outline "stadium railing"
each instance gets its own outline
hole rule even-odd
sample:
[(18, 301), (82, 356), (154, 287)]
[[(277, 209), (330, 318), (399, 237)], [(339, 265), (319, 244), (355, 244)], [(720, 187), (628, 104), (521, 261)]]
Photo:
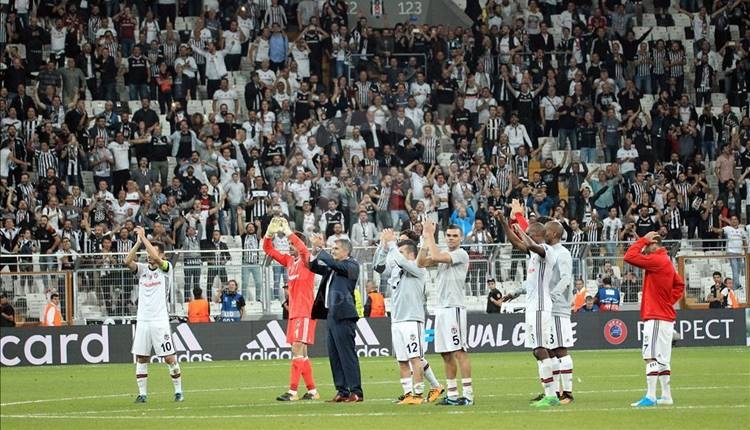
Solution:
[[(52, 290), (61, 293), (63, 316), (67, 322), (83, 323), (113, 319), (131, 319), (135, 317), (137, 295), (136, 280), (131, 272), (120, 264), (102, 265), (102, 254), (80, 254), (73, 271), (60, 271), (56, 262), (38, 255), (17, 256), (24, 266), (8, 266), (12, 271), (0, 271), (0, 290), (6, 292), (23, 321), (36, 322)], [(226, 280), (235, 279), (247, 303), (246, 312), (249, 318), (273, 318), (281, 315), (284, 296), (282, 287), (286, 282), (286, 271), (260, 250), (242, 250), (236, 238), (226, 237), (229, 247), (229, 260), (218, 263), (216, 251), (201, 251), (200, 265), (186, 264), (186, 252), (178, 250), (168, 253), (175, 268), (174, 288), (170, 289), (169, 312), (180, 317), (187, 315), (187, 303), (192, 297), (193, 286), (201, 288), (204, 298), (208, 299), (226, 285)], [(512, 251), (510, 244), (465, 244), (465, 248), (471, 257), (466, 283), (466, 300), (469, 311), (482, 312), (486, 309), (487, 279), (495, 279), (498, 287), (504, 294), (520, 290), (526, 266), (525, 255)], [(625, 263), (622, 259), (627, 243), (587, 242), (574, 252), (574, 279), (583, 279), (589, 295), (595, 295), (603, 277), (612, 277), (613, 286), (620, 287), (623, 309), (634, 309), (638, 306), (643, 278), (642, 271)], [(706, 298), (713, 271), (720, 271), (723, 277), (733, 277), (730, 257), (724, 251), (724, 241), (681, 240), (663, 242), (688, 285), (683, 307), (707, 307)], [(365, 284), (372, 280), (386, 297), (386, 306), (390, 305), (390, 290), (372, 266), (375, 247), (354, 248), (353, 255), (360, 263), (360, 280), (358, 287), (365, 298)], [(433, 270), (428, 281), (427, 292), (428, 311), (432, 312), (437, 302), (435, 279), (438, 274)], [(737, 285), (746, 285), (745, 279), (750, 267), (750, 259), (747, 255), (742, 257)], [(745, 288), (737, 288), (735, 292), (740, 303), (747, 304)], [(112, 254), (118, 262), (123, 260), (125, 254)], [(218, 304), (212, 304), (212, 314), (219, 314)]]

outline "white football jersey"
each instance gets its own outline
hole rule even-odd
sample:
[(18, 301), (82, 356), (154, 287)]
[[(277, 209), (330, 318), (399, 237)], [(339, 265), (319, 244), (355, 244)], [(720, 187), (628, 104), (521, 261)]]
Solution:
[(171, 263), (167, 262), (168, 266), (166, 271), (159, 268), (152, 270), (145, 263), (137, 263), (138, 289), (138, 300), (137, 321), (152, 322), (163, 322), (168, 323), (169, 319), (167, 304), (167, 298), (173, 283), (173, 267)]
[(542, 311), (551, 312), (552, 304), (550, 293), (550, 285), (556, 260), (556, 255), (553, 249), (546, 244), (540, 244), (545, 250), (545, 257), (540, 256), (534, 252), (530, 252), (529, 259), (527, 266), (526, 291), (526, 298), (527, 302), (526, 307), (526, 311)]

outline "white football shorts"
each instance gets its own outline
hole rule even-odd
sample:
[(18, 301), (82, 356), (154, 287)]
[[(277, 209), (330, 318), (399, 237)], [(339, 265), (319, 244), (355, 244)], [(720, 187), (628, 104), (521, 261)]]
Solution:
[(435, 314), (435, 351), (438, 353), (452, 352), (462, 350), (468, 350), (467, 335), (467, 317), (465, 308), (457, 307), (451, 307), (447, 308), (437, 308)]

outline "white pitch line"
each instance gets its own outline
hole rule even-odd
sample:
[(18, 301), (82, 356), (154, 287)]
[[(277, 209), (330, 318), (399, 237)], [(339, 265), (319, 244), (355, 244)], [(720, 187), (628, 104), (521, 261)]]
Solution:
[[(183, 406), (171, 408), (148, 408), (143, 412), (149, 412), (191, 410), (201, 410), (226, 409), (254, 407), (289, 407), (292, 403), (275, 401), (277, 402), (257, 403), (249, 403), (217, 405), (198, 405)], [(64, 414), (73, 416), (103, 414), (122, 413), (133, 412), (132, 408), (128, 409), (103, 409), (84, 411), (72, 411)], [(745, 385), (737, 385), (733, 386), (717, 386), (707, 387), (697, 386), (677, 387), (675, 391), (721, 390), (739, 388), (743, 388)], [(643, 388), (634, 388), (630, 389), (606, 390), (575, 391), (575, 394), (621, 393), (638, 392), (642, 392)], [(537, 393), (506, 393), (502, 394), (487, 394), (481, 395), (481, 399), (490, 398), (508, 398), (532, 396)], [(394, 398), (366, 398), (366, 402), (371, 403), (383, 403), (387, 404), (393, 402)], [(294, 405), (310, 405), (321, 404), (320, 402), (295, 402)]]
[[(65, 397), (49, 399), (39, 399), (0, 403), (0, 407), (47, 403), (87, 400), (102, 398), (130, 397), (134, 393), (122, 393), (118, 394), (111, 394)], [(229, 391), (276, 390), (289, 388), (285, 385), (270, 385), (266, 386), (239, 387), (219, 388), (211, 388), (192, 390), (187, 390), (186, 393), (224, 392)], [(641, 374), (623, 374), (619, 375), (593, 375), (583, 376), (587, 379), (612, 378), (614, 377), (627, 378), (634, 378), (644, 376)], [(519, 376), (515, 377), (482, 378), (483, 381), (529, 380), (535, 379), (531, 376)], [(385, 385), (392, 384), (397, 385), (397, 381), (393, 380), (369, 381), (366, 385)], [(750, 376), (750, 373), (731, 373), (722, 375), (726, 376)], [(150, 394), (172, 394), (165, 392), (156, 392)]]
[[(21, 414), (0, 414), (0, 418), (8, 419), (12, 418), (23, 419), (64, 420), (133, 420), (164, 419), (177, 420), (250, 418), (261, 419), (289, 418), (344, 417), (371, 417), (412, 415), (435, 415), (435, 412), (419, 411), (414, 411), (414, 408), (404, 408), (403, 412), (356, 412), (334, 413), (308, 413), (286, 414), (246, 414), (224, 415), (186, 415), (158, 416), (150, 417), (129, 415), (113, 416), (88, 416)], [(750, 409), (750, 405), (736, 405), (714, 404), (707, 405), (664, 406), (640, 409), (641, 411), (674, 410), (731, 409)], [(447, 413), (451, 415), (476, 414), (489, 415), (510, 415), (531, 413), (538, 412), (532, 409), (496, 410), (477, 410), (473, 408), (467, 408), (462, 410), (452, 410)], [(632, 407), (612, 407), (608, 408), (586, 408), (586, 412), (619, 412), (637, 409)], [(556, 408), (554, 409), (540, 410), (539, 413), (562, 413), (581, 412), (581, 409)]]

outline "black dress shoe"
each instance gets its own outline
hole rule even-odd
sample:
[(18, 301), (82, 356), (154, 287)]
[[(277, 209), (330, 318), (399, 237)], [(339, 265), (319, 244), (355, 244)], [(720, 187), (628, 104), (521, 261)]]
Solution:
[(350, 403), (363, 402), (364, 400), (363, 396), (361, 396), (353, 393), (349, 395), (349, 396), (344, 402)]
[(346, 402), (349, 400), (350, 396), (343, 396), (337, 393), (335, 397), (331, 399), (326, 401), (326, 403), (337, 403)]

